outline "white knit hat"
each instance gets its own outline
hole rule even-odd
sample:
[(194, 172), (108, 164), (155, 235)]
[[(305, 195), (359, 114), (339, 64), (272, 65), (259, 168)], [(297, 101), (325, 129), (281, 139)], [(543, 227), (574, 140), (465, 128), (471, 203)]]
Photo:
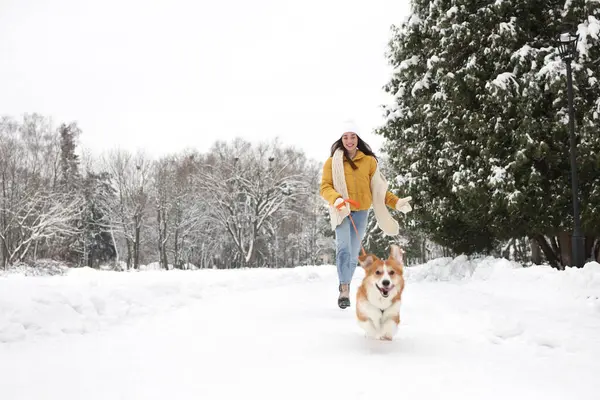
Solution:
[(357, 124), (356, 124), (354, 120), (350, 119), (348, 119), (343, 122), (342, 127), (342, 131), (340, 134), (340, 136), (347, 132), (352, 132), (360, 136), (360, 131)]

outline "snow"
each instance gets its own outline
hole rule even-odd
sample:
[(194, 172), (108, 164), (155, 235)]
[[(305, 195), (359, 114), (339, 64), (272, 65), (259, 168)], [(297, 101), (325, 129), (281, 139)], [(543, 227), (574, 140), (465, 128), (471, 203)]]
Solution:
[(544, 78), (548, 80), (554, 79), (561, 75), (565, 75), (565, 65), (558, 55), (558, 53), (549, 53), (545, 58), (545, 63), (536, 74), (536, 78), (540, 79)]
[(500, 34), (507, 33), (511, 35), (515, 35), (516, 34), (515, 25), (516, 21), (516, 17), (511, 17), (510, 22), (503, 22), (499, 24), (499, 30)]
[(466, 68), (473, 68), (477, 66), (477, 56), (478, 55), (474, 54), (470, 56), (466, 66)]
[(399, 86), (399, 87), (395, 94), (394, 95), (395, 98), (402, 98), (404, 96), (405, 92), (405, 87), (403, 86)]
[(517, 58), (522, 62), (526, 60), (529, 56), (533, 56), (535, 54), (536, 50), (527, 44), (525, 44), (511, 56), (511, 60), (515, 58)]
[(446, 13), (446, 15), (449, 19), (450, 18), (453, 16), (458, 13), (458, 7), (456, 6), (452, 6), (451, 9), (450, 7)]
[(567, 14), (572, 7), (572, 0), (566, 0), (562, 10), (561, 14), (563, 18), (567, 16)]
[(592, 16), (588, 16), (586, 21), (578, 25), (577, 32), (579, 35), (579, 40), (577, 44), (577, 50), (580, 55), (584, 57), (588, 57), (589, 53), (589, 49), (600, 39), (600, 21), (596, 17)]
[(414, 84), (411, 90), (411, 96), (416, 97), (418, 91), (419, 91), (423, 89), (427, 89), (430, 87), (431, 73), (431, 72), (427, 71), (421, 79)]
[[(356, 324), (353, 308), (344, 311), (336, 308), (337, 282), (334, 266), (310, 266), (285, 269), (218, 270), (117, 272), (76, 268), (63, 275), (30, 277), (19, 273), (0, 276), (0, 388), (4, 399), (180, 399), (285, 398), (289, 399), (324, 398), (362, 399), (396, 397), (419, 399), (470, 399), (596, 399), (600, 384), (595, 373), (600, 352), (600, 263), (589, 263), (582, 269), (555, 270), (547, 266), (524, 267), (517, 263), (491, 257), (473, 258), (438, 258), (425, 264), (407, 267), (400, 328), (394, 342), (367, 341)], [(364, 273), (359, 267), (352, 286), (353, 293)]]
[(598, 79), (594, 76), (594, 72), (588, 68), (586, 71), (588, 76), (588, 85), (592, 87), (597, 85), (598, 83)]
[(412, 57), (408, 59), (401, 62), (394, 72), (399, 73), (413, 66), (418, 64), (419, 60), (419, 58), (417, 55), (413, 55)]
[(516, 190), (508, 194), (507, 199), (509, 203), (509, 205), (513, 205), (517, 204), (520, 199), (522, 195), (522, 193), (518, 190)]
[(435, 65), (441, 61), (439, 57), (436, 55), (434, 55), (428, 59), (427, 62), (427, 67), (428, 69), (432, 69)]
[(491, 174), (488, 178), (488, 183), (493, 186), (495, 186), (501, 184), (505, 181), (506, 173), (506, 169), (498, 166), (493, 166), (492, 169)]
[(446, 100), (447, 98), (445, 92), (439, 91), (435, 93), (434, 93), (432, 97), (432, 100), (437, 101)]
[(0, 342), (22, 341), (66, 333), (89, 333), (103, 330), (133, 317), (141, 317), (167, 311), (222, 290), (253, 289), (273, 286), (282, 282), (309, 281), (318, 275), (309, 268), (286, 270), (279, 269), (257, 274), (252, 270), (203, 270), (198, 273), (190, 270), (176, 270), (168, 271), (153, 269), (152, 264), (148, 267), (142, 266), (140, 272), (99, 271), (87, 267), (69, 270), (66, 275), (30, 278), (15, 273), (0, 277)]
[(409, 16), (408, 21), (407, 23), (408, 27), (412, 27), (417, 26), (422, 23), (422, 21), (418, 15), (414, 13), (411, 13)]
[[(159, 262), (155, 262), (145, 265), (140, 265), (139, 269), (143, 271), (154, 271), (161, 270), (162, 268)], [(192, 269), (197, 269), (198, 267), (193, 264), (189, 263), (183, 263), (182, 267), (181, 268), (185, 270)], [(172, 264), (168, 264), (168, 269), (171, 270), (175, 268)]]
[(501, 88), (503, 90), (507, 90), (508, 86), (512, 83), (516, 86), (518, 87), (518, 84), (516, 78), (514, 74), (510, 72), (505, 72), (500, 74), (491, 82), (491, 83), (497, 87)]
[(526, 135), (525, 133), (526, 140), (527, 138), (527, 143), (530, 144), (534, 144), (535, 142), (528, 132)]
[(595, 39), (597, 40), (600, 39), (600, 22), (596, 17), (592, 16), (588, 16), (588, 25), (587, 30), (589, 35)]

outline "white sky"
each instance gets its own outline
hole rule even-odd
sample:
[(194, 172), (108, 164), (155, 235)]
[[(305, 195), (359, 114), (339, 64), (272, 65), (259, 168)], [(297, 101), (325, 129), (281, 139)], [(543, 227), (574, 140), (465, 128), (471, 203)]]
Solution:
[(321, 161), (329, 155), (329, 147), (340, 135), (338, 127), (345, 118), (354, 118), (365, 133), (361, 136), (377, 149), (383, 140), (369, 131), (383, 122), (381, 106), (386, 100), (382, 88), (391, 74), (385, 55), (391, 24), (400, 24), (409, 10), (409, 0), (342, 1), (338, 0), (214, 0), (210, 1), (174, 0), (93, 0), (0, 0), (0, 114), (19, 117), (24, 113), (38, 112), (54, 118), (55, 123), (77, 121), (82, 129), (81, 144), (97, 153), (110, 148), (143, 149), (154, 157), (192, 147), (204, 152), (218, 139), (228, 140), (238, 136), (254, 141), (279, 137), (282, 143), (300, 146), (309, 156)]

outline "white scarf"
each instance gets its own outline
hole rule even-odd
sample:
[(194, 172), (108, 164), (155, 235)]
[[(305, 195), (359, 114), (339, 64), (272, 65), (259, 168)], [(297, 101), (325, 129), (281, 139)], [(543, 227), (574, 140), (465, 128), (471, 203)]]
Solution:
[[(378, 225), (385, 234), (391, 236), (399, 235), (399, 226), (397, 221), (393, 219), (385, 203), (385, 198), (388, 187), (388, 183), (377, 165), (376, 170), (371, 180), (371, 185), (372, 203), (375, 216)], [(337, 149), (332, 158), (332, 176), (334, 189), (341, 194), (344, 199), (348, 199), (348, 193), (345, 178), (343, 162), (343, 149)], [(348, 211), (337, 210), (334, 206), (329, 205), (329, 209), (332, 229), (335, 229), (343, 220), (349, 212), (349, 206), (346, 205)]]

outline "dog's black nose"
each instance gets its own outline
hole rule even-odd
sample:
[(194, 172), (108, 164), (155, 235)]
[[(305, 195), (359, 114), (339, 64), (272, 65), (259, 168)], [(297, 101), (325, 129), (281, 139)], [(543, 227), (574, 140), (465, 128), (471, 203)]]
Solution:
[(382, 283), (383, 286), (386, 287), (390, 285), (390, 281), (388, 280), (383, 280)]

